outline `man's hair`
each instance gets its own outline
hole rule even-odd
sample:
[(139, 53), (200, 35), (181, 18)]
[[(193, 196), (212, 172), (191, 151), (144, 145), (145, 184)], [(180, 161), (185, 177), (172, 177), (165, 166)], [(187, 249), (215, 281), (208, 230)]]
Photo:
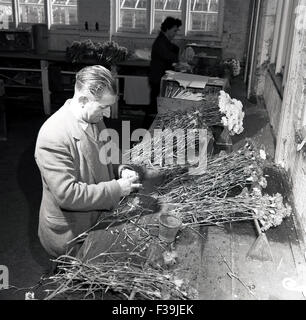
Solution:
[(161, 25), (161, 29), (164, 33), (165, 32), (170, 29), (174, 27), (175, 26), (179, 27), (178, 28), (182, 25), (182, 21), (179, 19), (172, 17), (168, 16), (163, 22)]
[(76, 74), (76, 81), (75, 86), (76, 90), (82, 92), (86, 94), (90, 93), (93, 97), (99, 99), (104, 92), (109, 92), (115, 95), (116, 91), (116, 82), (110, 71), (104, 67), (100, 65), (92, 65), (94, 66), (89, 66), (82, 69)]

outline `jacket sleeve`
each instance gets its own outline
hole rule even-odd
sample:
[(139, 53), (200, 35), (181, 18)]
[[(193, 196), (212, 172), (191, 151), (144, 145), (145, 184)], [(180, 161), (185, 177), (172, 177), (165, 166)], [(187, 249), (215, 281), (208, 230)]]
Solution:
[(178, 62), (179, 58), (179, 49), (175, 44), (169, 43), (163, 40), (156, 42), (154, 50), (155, 55), (159, 57), (161, 59), (169, 62), (172, 63)]
[(60, 207), (65, 210), (76, 211), (109, 210), (113, 208), (119, 203), (121, 195), (121, 190), (120, 186), (116, 180), (106, 182), (102, 182), (98, 184), (87, 184), (77, 180), (78, 170), (70, 153), (68, 144), (60, 144), (45, 138), (38, 141), (36, 146), (35, 158), (41, 172), (42, 178), (47, 185)]

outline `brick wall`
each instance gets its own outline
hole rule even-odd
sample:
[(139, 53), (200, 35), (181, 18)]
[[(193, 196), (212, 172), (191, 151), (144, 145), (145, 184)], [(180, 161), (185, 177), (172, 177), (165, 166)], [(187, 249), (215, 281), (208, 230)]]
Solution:
[(87, 21), (90, 30), (95, 30), (96, 21), (99, 25), (99, 30), (104, 32), (108, 32), (110, 27), (111, 15), (111, 6), (110, 1), (106, 0), (79, 0), (79, 22), (80, 30), (84, 30), (85, 21)]
[[(290, 67), (289, 72), (289, 76), (285, 90), (280, 121), (280, 128), (277, 139), (276, 161), (282, 164), (288, 171), (292, 181), (294, 198), (297, 214), (306, 234), (306, 207), (305, 203), (306, 187), (306, 146), (299, 152), (297, 152), (297, 145), (304, 138), (300, 133), (302, 126), (306, 126), (306, 121), (305, 117), (306, 113), (306, 28), (300, 30), (296, 30), (294, 35)], [(300, 0), (300, 3), (306, 7), (306, 0)]]
[(265, 79), (265, 83), (263, 95), (266, 107), (269, 115), (271, 126), (273, 130), (274, 136), (277, 136), (279, 128), (280, 115), (280, 111), (282, 106), (282, 98), (281, 98), (269, 72), (267, 72), (266, 75)]
[[(302, 126), (306, 126), (306, 29), (304, 23), (304, 27), (299, 29), (295, 28), (293, 40), (288, 79), (286, 85), (283, 98), (280, 118), (279, 129), (277, 139), (276, 158), (276, 162), (285, 167), (289, 174), (292, 183), (293, 189), (294, 202), (298, 219), (304, 231), (304, 235), (306, 235), (306, 207), (305, 203), (306, 187), (306, 145), (299, 153), (297, 150), (297, 145), (303, 138), (300, 131)], [(299, 5), (306, 7), (306, 0), (299, 0)], [(280, 112), (278, 109), (274, 112)]]
[(223, 55), (226, 58), (231, 57), (235, 57), (241, 60), (245, 57), (247, 46), (248, 38), (251, 0), (225, 0), (224, 18), (223, 35), (222, 39)]

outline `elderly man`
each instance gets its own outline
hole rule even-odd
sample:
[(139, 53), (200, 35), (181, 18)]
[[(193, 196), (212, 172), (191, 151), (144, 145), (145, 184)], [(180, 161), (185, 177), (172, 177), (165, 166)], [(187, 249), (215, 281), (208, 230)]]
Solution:
[(90, 66), (79, 71), (76, 76), (75, 92), (73, 98), (66, 101), (64, 105), (44, 123), (38, 135), (35, 152), (35, 158), (42, 177), (43, 191), (40, 213), (38, 234), (43, 247), (51, 256), (56, 257), (65, 253), (70, 248), (68, 243), (80, 234), (96, 224), (101, 214), (101, 210), (110, 210), (116, 207), (121, 198), (141, 186), (137, 182), (138, 177), (137, 173), (119, 165), (118, 180), (115, 179), (114, 166), (110, 163), (103, 163), (99, 153), (105, 143), (99, 140), (99, 133), (106, 128), (103, 121), (103, 117), (110, 117), (111, 107), (116, 101), (116, 89), (115, 82), (110, 72), (102, 66)]

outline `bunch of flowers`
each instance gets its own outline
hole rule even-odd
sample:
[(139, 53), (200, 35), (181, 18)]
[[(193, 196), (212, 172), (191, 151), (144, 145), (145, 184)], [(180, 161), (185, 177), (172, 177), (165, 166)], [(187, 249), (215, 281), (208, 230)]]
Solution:
[(264, 162), (252, 145), (248, 141), (245, 146), (237, 151), (228, 154), (220, 155), (214, 158), (209, 158), (207, 162), (207, 168), (197, 176), (189, 175), (188, 170), (184, 173), (177, 174), (176, 169), (169, 169), (166, 173), (163, 184), (158, 187), (159, 194), (177, 202), (182, 201), (196, 201), (204, 197), (224, 197), (228, 196), (237, 189), (242, 189), (247, 186), (256, 183), (263, 186), (267, 183), (263, 176), (263, 170)]
[(220, 91), (219, 100), (219, 107), (221, 114), (225, 114), (222, 118), (222, 124), (226, 127), (227, 127), (230, 133), (230, 135), (240, 134), (244, 131), (243, 125), (243, 121), (245, 113), (242, 111), (243, 107), (242, 102), (236, 99), (232, 99), (229, 94), (228, 94), (222, 90)]
[(106, 67), (108, 67), (117, 63), (123, 61), (127, 58), (128, 52), (127, 48), (120, 46), (114, 41), (107, 41), (102, 43), (98, 42), (94, 42), (89, 39), (84, 41), (74, 41), (71, 46), (66, 48), (66, 55), (67, 59), (73, 63), (81, 63), (84, 58), (90, 58), (96, 61), (96, 63), (100, 64)]
[(283, 197), (278, 193), (272, 196), (266, 194), (262, 195), (260, 188), (255, 188), (250, 192), (245, 187), (241, 193), (234, 197), (212, 197), (203, 195), (199, 198), (186, 201), (168, 199), (169, 209), (172, 214), (182, 219), (183, 226), (216, 225), (251, 220), (255, 218), (260, 221), (262, 231), (266, 231), (271, 228), (280, 225), (285, 218), (291, 215), (291, 207), (283, 202)]
[(272, 196), (268, 195), (263, 195), (260, 186), (259, 188), (255, 187), (253, 190), (252, 194), (256, 197), (258, 201), (258, 205), (254, 206), (253, 210), (256, 218), (260, 221), (262, 231), (266, 231), (272, 227), (279, 226), (285, 218), (290, 216), (292, 212), (292, 209), (290, 205), (284, 203), (282, 195), (278, 193)]
[(233, 59), (228, 59), (224, 61), (224, 65), (229, 67), (230, 70), (233, 77), (235, 77), (239, 75), (241, 71), (240, 61), (237, 59), (231, 58)]

